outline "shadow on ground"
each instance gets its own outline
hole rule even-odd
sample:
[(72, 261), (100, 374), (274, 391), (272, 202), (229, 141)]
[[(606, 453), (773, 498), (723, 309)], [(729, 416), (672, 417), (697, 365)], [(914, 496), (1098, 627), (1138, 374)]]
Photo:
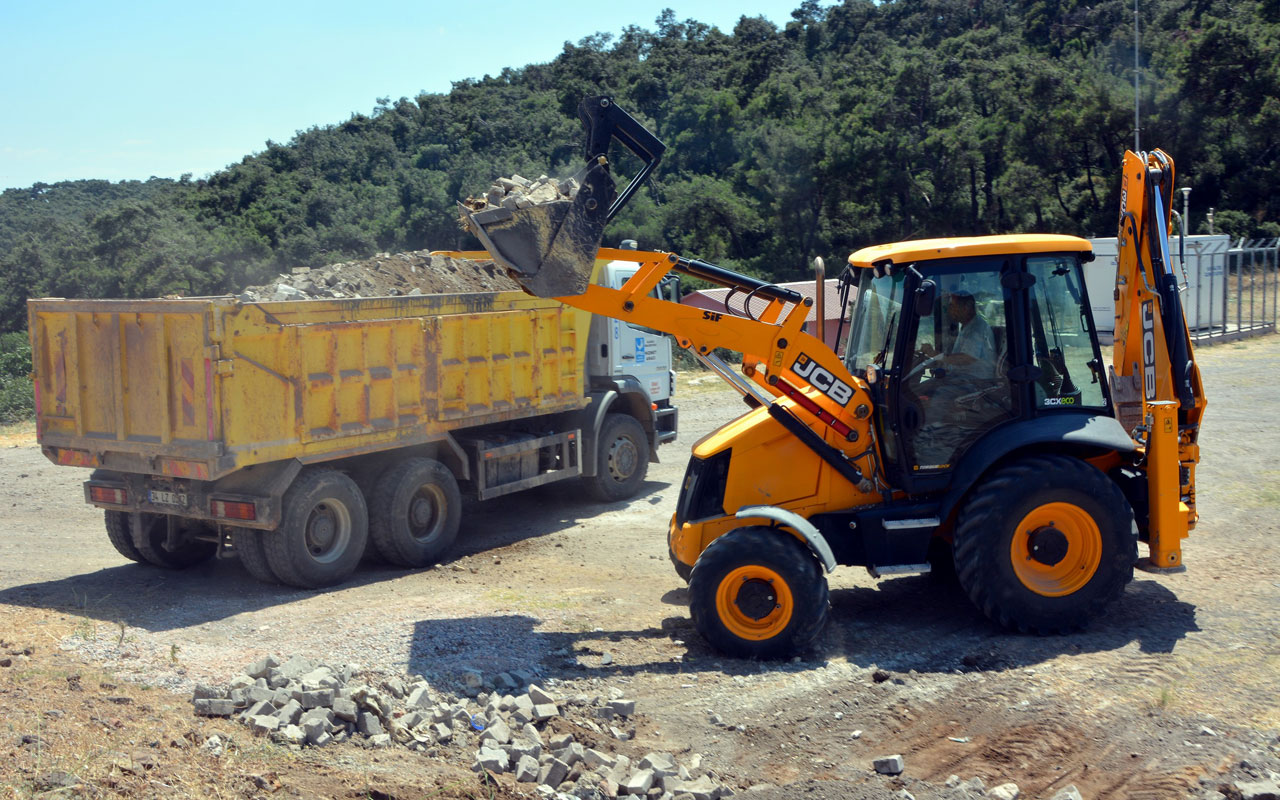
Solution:
[[(95, 572), (0, 588), (0, 604), (49, 609), (156, 632), (178, 629), (225, 619), (239, 614), (306, 600), (321, 591), (260, 583), (249, 576), (232, 552), (180, 571), (127, 562)], [(625, 508), (627, 502), (601, 503), (587, 497), (575, 481), (573, 486), (555, 484), (486, 503), (467, 503), (458, 542), (445, 563), (574, 528), (604, 511)], [(337, 592), (355, 590), (368, 585), (411, 577), (418, 571), (364, 562), (344, 584), (326, 591)], [(641, 498), (628, 502), (645, 502), (670, 486), (667, 482), (647, 481)]]
[[(505, 642), (522, 641), (521, 653), (540, 653), (542, 674), (555, 678), (612, 677), (645, 674), (691, 675), (703, 672), (744, 676), (764, 671), (803, 672), (822, 667), (836, 659), (864, 668), (875, 666), (894, 672), (944, 673), (1001, 670), (1037, 665), (1061, 655), (1117, 650), (1134, 643), (1145, 653), (1168, 653), (1190, 633), (1198, 631), (1193, 607), (1153, 580), (1138, 580), (1103, 616), (1079, 632), (1060, 636), (1036, 636), (1006, 632), (985, 619), (956, 587), (920, 576), (883, 581), (871, 588), (843, 589), (832, 592), (832, 617), (815, 646), (796, 661), (763, 662), (726, 657), (710, 648), (698, 635), (687, 613), (666, 617), (658, 628), (580, 632), (539, 631), (541, 620), (528, 614), (417, 621), (411, 641), (410, 671), (426, 674), (439, 660), (439, 654), (448, 653), (454, 663), (469, 661), (484, 673), (510, 669), (502, 661)], [(603, 654), (623, 650), (609, 645), (623, 642), (648, 644), (638, 650), (652, 655), (639, 663), (602, 663)], [(662, 600), (673, 605), (687, 603), (686, 589), (667, 591)]]

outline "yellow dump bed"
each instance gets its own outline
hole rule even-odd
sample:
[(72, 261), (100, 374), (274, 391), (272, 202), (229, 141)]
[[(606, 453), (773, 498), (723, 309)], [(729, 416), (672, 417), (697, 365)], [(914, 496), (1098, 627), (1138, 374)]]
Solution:
[(46, 455), (56, 463), (211, 480), (249, 465), (295, 458), (307, 463), (438, 440), (454, 429), (583, 407), (587, 314), (518, 292), (242, 304), (228, 297), (167, 300), (30, 300), (29, 327), (33, 345), (38, 435)]

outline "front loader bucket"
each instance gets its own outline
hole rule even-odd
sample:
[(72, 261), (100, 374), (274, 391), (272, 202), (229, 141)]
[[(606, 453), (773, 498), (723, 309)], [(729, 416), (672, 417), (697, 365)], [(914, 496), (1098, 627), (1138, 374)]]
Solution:
[(530, 293), (539, 297), (558, 297), (584, 294), (589, 283), (607, 219), (607, 212), (615, 194), (612, 180), (601, 166), (595, 164), (582, 175), (580, 187), (575, 197), (516, 209), (496, 208), (474, 211), (465, 206), (461, 208), (467, 228), (474, 233), (496, 262), (507, 270)]

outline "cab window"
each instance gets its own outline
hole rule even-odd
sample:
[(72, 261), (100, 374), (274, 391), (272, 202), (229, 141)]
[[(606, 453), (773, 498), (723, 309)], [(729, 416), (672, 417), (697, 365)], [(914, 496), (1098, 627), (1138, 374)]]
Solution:
[(905, 273), (901, 272), (876, 278), (870, 270), (864, 270), (859, 283), (851, 327), (845, 353), (845, 364), (856, 375), (862, 375), (867, 366), (874, 364), (886, 371), (892, 367), (893, 355), (902, 309)]
[(1026, 264), (1027, 272), (1035, 277), (1030, 299), (1032, 347), (1034, 362), (1041, 372), (1034, 384), (1036, 406), (1043, 409), (1096, 408), (1107, 405), (1100, 376), (1102, 367), (1083, 286), (1079, 260), (1074, 255), (1029, 257)]

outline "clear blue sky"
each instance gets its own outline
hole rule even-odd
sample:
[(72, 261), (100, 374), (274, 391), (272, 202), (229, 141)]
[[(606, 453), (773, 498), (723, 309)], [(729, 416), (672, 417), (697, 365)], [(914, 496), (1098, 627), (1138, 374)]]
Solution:
[(565, 43), (599, 32), (619, 33), (628, 24), (652, 30), (661, 10), (671, 7), (679, 20), (694, 18), (730, 33), (740, 16), (763, 16), (782, 27), (801, 0), (566, 0), (556, 3), (534, 0), (417, 0), (366, 0), (362, 2), (234, 0), (103, 3), (78, 0), (0, 0), (0, 189), (81, 178), (142, 179), (192, 173), (197, 179), (264, 148), (266, 140), (287, 141), (300, 129), (342, 121), (355, 112), (369, 113), (378, 97), (449, 91), (452, 82), (553, 59)]

